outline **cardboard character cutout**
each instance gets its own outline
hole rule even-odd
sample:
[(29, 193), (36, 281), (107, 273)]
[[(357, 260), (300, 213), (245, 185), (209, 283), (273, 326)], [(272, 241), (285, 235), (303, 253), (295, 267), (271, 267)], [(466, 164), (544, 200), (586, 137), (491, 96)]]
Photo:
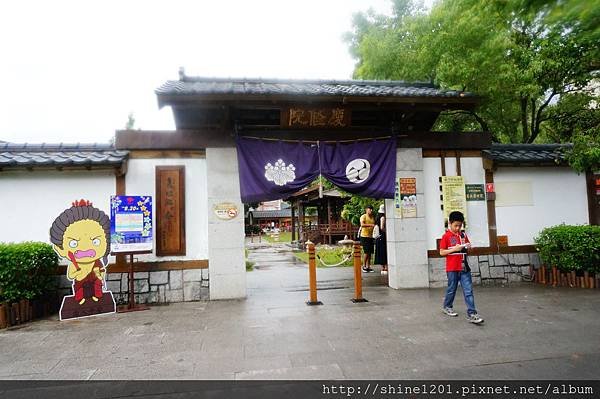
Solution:
[(67, 273), (67, 278), (73, 282), (72, 287), (73, 295), (64, 296), (59, 314), (61, 320), (77, 318), (116, 312), (116, 307), (112, 292), (105, 290), (105, 279), (110, 249), (110, 219), (104, 212), (92, 206), (91, 202), (83, 200), (73, 202), (71, 207), (59, 215), (53, 223), (50, 232), (50, 238), (56, 253), (68, 262)]

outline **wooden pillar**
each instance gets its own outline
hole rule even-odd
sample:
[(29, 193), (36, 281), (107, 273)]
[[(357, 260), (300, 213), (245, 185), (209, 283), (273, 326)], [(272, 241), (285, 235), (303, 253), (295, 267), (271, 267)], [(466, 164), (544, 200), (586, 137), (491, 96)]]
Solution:
[(440, 154), (441, 168), (441, 174), (442, 176), (446, 176), (446, 167), (445, 156), (445, 152), (443, 151), (442, 150)]
[(296, 232), (295, 213), (295, 204), (292, 200), (291, 207), (291, 239), (292, 241), (296, 241)]
[(309, 257), (309, 301), (306, 302), (308, 306), (322, 305), (322, 302), (318, 301), (317, 294), (316, 266), (315, 249), (315, 245), (311, 241), (307, 241), (307, 250)]
[[(115, 194), (118, 195), (126, 195), (126, 177), (123, 172), (122, 174), (123, 168), (119, 168), (115, 173), (116, 177), (116, 181)], [(120, 267), (125, 267), (126, 263), (126, 254), (116, 254), (115, 259), (115, 265), (122, 266)]]
[(304, 238), (303, 236), (305, 219), (304, 216), (304, 205), (301, 200), (299, 200), (298, 205), (298, 218), (299, 230), (298, 235), (299, 240), (303, 240)]
[(328, 233), (328, 244), (331, 245), (332, 243), (332, 236), (331, 232), (332, 224), (332, 220), (331, 201), (329, 196), (327, 199), (327, 213)]
[[(488, 222), (489, 246), (494, 251), (498, 250), (496, 219), (495, 198), (495, 194), (494, 192), (492, 198), (486, 193), (487, 198), (486, 199)], [(494, 183), (493, 167), (493, 163), (488, 160), (484, 160), (485, 178), (485, 183)]]
[(354, 298), (351, 299), (352, 302), (357, 303), (368, 302), (362, 295), (362, 283), (361, 260), (361, 245), (359, 241), (355, 241), (353, 248), (353, 255), (354, 277), (355, 291)]

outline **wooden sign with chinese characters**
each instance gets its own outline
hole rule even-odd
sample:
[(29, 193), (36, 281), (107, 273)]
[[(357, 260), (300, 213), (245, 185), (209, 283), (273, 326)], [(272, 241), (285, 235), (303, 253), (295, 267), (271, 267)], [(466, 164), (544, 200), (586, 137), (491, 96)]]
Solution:
[(156, 194), (157, 202), (156, 217), (157, 221), (156, 236), (156, 252), (157, 256), (186, 255), (185, 230), (185, 166), (156, 166)]
[(482, 184), (465, 184), (466, 198), (467, 201), (485, 201), (486, 199), (485, 190), (485, 186)]
[(337, 107), (333, 107), (329, 108), (325, 107), (314, 108), (302, 107), (291, 107), (282, 109), (282, 117), (281, 119), (282, 127), (287, 128), (344, 128), (350, 126), (350, 110), (345, 108)]

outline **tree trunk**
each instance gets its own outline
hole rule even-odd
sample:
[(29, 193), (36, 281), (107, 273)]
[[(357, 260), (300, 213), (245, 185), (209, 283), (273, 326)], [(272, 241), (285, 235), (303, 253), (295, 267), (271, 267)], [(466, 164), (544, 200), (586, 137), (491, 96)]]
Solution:
[(522, 143), (528, 143), (529, 141), (529, 130), (527, 113), (528, 103), (528, 98), (526, 97), (521, 97), (521, 114), (522, 136)]

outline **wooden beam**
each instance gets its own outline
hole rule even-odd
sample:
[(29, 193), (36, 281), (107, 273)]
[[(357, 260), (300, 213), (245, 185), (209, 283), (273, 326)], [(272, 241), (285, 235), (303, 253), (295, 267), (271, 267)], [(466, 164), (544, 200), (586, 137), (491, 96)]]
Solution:
[(129, 156), (130, 159), (147, 159), (170, 158), (180, 159), (185, 158), (206, 158), (206, 151), (202, 149), (200, 150), (192, 150), (188, 151), (180, 150), (134, 150), (130, 151)]
[[(457, 152), (461, 158), (478, 158), (482, 157), (482, 152), (479, 150), (457, 150)], [(423, 158), (441, 158), (443, 150), (435, 149), (423, 149)]]
[(201, 150), (210, 147), (234, 147), (235, 143), (233, 131), (226, 131), (222, 129), (206, 129), (202, 130), (186, 130), (164, 131), (139, 131), (125, 130), (116, 132), (115, 141), (115, 145), (116, 149), (135, 150), (183, 150), (187, 151), (194, 150)]
[[(117, 131), (115, 145), (117, 149), (134, 150), (200, 150), (211, 147), (235, 147), (234, 132), (221, 129), (205, 129), (203, 130), (147, 131)], [(398, 132), (398, 147), (446, 150), (478, 150), (491, 148), (491, 134), (487, 132), (417, 132)], [(319, 141), (336, 141), (366, 139), (391, 136), (391, 128), (383, 128), (376, 130), (357, 128), (316, 131), (312, 130), (286, 130), (278, 128), (276, 129), (244, 130), (240, 132), (241, 136), (253, 137), (269, 139)]]

